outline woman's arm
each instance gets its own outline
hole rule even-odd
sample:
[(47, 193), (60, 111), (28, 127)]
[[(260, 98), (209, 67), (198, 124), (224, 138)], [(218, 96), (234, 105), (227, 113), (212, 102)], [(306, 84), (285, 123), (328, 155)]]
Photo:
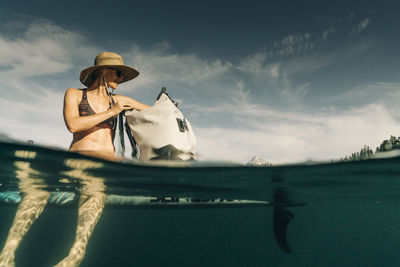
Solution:
[(79, 116), (79, 112), (78, 107), (82, 94), (80, 90), (72, 88), (70, 88), (65, 92), (63, 114), (65, 123), (69, 131), (72, 133), (89, 130), (105, 120), (118, 114), (123, 110), (128, 109), (135, 108), (126, 101), (119, 101), (110, 109), (106, 111), (87, 116)]
[(116, 102), (117, 103), (122, 102), (127, 103), (136, 110), (140, 111), (151, 107), (152, 106), (147, 105), (137, 101), (136, 100), (126, 96), (120, 95), (115, 95), (113, 96)]

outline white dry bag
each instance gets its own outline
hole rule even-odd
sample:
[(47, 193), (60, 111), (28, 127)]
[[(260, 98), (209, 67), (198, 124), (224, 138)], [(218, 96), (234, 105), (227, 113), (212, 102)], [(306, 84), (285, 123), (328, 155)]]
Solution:
[(187, 160), (195, 158), (195, 151), (196, 139), (191, 126), (189, 122), (173, 102), (163, 88), (154, 105), (150, 108), (140, 111), (133, 110), (125, 112), (126, 120), (136, 143), (140, 150), (140, 160), (162, 159), (171, 160)]

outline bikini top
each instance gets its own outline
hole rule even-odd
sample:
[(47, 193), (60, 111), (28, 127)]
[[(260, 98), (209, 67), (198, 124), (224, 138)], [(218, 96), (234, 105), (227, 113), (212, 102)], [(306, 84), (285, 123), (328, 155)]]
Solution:
[[(87, 116), (91, 115), (96, 114), (91, 107), (87, 99), (87, 89), (83, 89), (82, 98), (82, 99), (78, 106), (80, 116)], [(109, 128), (114, 130), (115, 128), (114, 126), (116, 123), (115, 117), (111, 117), (111, 118), (105, 120), (97, 125), (95, 126), (105, 128)]]

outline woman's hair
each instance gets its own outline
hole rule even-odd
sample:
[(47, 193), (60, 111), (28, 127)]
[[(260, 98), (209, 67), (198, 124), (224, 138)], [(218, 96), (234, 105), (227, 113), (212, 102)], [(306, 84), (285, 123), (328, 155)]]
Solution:
[(104, 69), (96, 69), (98, 70), (94, 70), (91, 74), (90, 73), (86, 80), (87, 82), (88, 87), (91, 87), (96, 81), (100, 76), (103, 70)]

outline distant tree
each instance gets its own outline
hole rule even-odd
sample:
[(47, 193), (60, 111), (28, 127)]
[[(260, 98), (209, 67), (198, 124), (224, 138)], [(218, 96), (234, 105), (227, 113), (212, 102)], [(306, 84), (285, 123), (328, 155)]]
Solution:
[(359, 155), (359, 159), (362, 160), (372, 158), (374, 154), (371, 148), (369, 148), (369, 146), (364, 145), (362, 149), (360, 151)]
[(389, 139), (385, 140), (375, 149), (375, 154), (373, 151), (369, 146), (365, 145), (363, 146), (359, 152), (352, 153), (350, 156), (344, 156), (346, 157), (340, 159), (340, 161), (346, 161), (363, 160), (372, 158), (376, 153), (390, 151), (396, 149), (400, 149), (400, 137), (396, 137), (392, 135), (391, 135)]
[(378, 151), (376, 152), (383, 152), (390, 151), (394, 149), (400, 149), (400, 137), (396, 138), (395, 136), (391, 136), (388, 140), (384, 140), (377, 149)]

